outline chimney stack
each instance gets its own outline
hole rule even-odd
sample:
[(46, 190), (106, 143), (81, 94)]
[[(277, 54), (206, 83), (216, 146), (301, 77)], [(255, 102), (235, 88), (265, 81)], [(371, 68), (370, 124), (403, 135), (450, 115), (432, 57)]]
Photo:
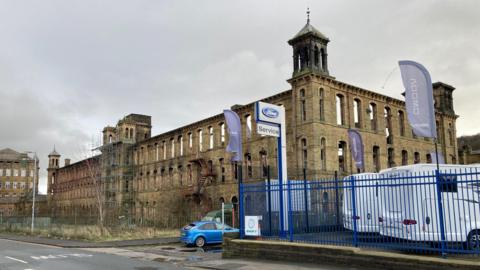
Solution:
[(64, 162), (65, 163), (65, 167), (66, 166), (70, 165), (71, 160), (68, 158), (66, 158)]

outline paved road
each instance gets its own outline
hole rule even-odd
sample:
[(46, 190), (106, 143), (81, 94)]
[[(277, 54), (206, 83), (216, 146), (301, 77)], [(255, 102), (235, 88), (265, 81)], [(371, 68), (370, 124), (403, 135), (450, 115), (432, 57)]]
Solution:
[(4, 239), (0, 239), (0, 270), (91, 270), (125, 270), (160, 270), (181, 269), (173, 264), (149, 261), (108, 254), (77, 249), (63, 248), (19, 242)]

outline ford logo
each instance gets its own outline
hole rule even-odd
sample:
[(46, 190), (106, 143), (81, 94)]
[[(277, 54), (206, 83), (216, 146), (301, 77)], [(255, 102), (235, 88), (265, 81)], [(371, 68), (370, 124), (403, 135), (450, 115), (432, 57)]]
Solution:
[(279, 116), (279, 112), (275, 109), (270, 107), (266, 107), (262, 109), (262, 114), (269, 118), (277, 118)]

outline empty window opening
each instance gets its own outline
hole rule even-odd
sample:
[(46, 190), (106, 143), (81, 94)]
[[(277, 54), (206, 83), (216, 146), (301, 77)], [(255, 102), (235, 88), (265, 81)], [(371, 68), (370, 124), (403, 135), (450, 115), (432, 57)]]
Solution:
[(336, 110), (337, 124), (340, 125), (345, 125), (345, 121), (344, 102), (344, 96), (339, 94), (337, 94), (336, 97)]
[(354, 117), (354, 124), (356, 128), (361, 128), (361, 103), (360, 99), (354, 99), (353, 103)]
[(388, 160), (388, 166), (389, 168), (394, 167), (395, 167), (394, 154), (394, 149), (392, 148), (388, 148), (387, 152)]
[(198, 141), (199, 145), (198, 147), (199, 151), (203, 151), (203, 130), (201, 129), (199, 130), (198, 131)]
[(320, 120), (323, 121), (325, 120), (325, 116), (324, 99), (324, 90), (325, 89), (321, 88), (319, 90), (319, 108)]
[(379, 172), (381, 170), (380, 163), (380, 147), (378, 146), (373, 146), (373, 162), (374, 172)]
[(226, 124), (222, 123), (220, 125), (221, 141), (222, 146), (225, 142), (225, 125)]
[(344, 141), (340, 141), (338, 145), (338, 156), (339, 172), (342, 174), (346, 172), (346, 142)]
[(408, 165), (408, 152), (406, 150), (402, 150), (402, 165)]
[(400, 110), (398, 112), (399, 128), (400, 137), (401, 136), (405, 136), (405, 119), (404, 112)]
[(214, 147), (214, 132), (213, 127), (210, 126), (208, 129), (209, 131), (209, 149), (213, 149)]

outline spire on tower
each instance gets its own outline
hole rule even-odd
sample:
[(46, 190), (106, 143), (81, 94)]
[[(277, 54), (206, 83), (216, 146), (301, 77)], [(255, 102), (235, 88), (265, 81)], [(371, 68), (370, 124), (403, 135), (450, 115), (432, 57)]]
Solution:
[(308, 6), (307, 9), (307, 13), (306, 11), (307, 15), (307, 24), (309, 24), (310, 20), (310, 11)]

